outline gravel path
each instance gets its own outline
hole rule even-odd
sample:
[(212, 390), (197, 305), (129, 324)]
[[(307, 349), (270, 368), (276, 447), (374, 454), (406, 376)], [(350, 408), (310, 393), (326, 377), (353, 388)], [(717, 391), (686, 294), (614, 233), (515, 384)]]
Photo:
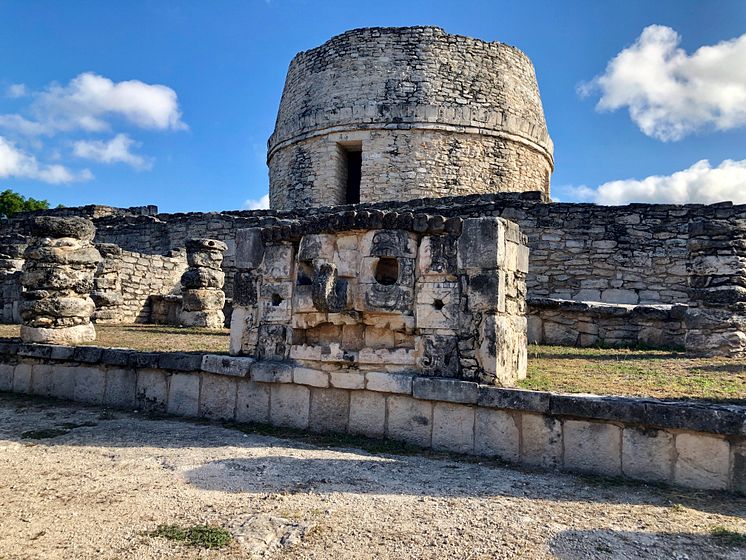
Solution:
[[(47, 559), (275, 558), (360, 559), (386, 558), (531, 559), (740, 559), (746, 556), (746, 544), (733, 544), (710, 534), (715, 526), (746, 533), (746, 500), (725, 495), (616, 484), (594, 479), (526, 471), (430, 455), (374, 455), (354, 449), (334, 449), (228, 429), (220, 426), (168, 419), (152, 420), (137, 414), (107, 413), (100, 409), (0, 396), (0, 559), (40, 558)], [(172, 523), (186, 526), (204, 524), (226, 527), (240, 537), (222, 551), (202, 549), (147, 535), (159, 525)], [(67, 432), (55, 437), (31, 439), (28, 432), (53, 429)]]

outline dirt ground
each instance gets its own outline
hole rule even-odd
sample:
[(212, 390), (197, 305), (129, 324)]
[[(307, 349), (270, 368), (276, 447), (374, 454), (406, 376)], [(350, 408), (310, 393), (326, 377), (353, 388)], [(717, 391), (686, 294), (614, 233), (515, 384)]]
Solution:
[[(746, 499), (715, 493), (698, 493), (548, 473), (523, 471), (494, 464), (426, 454), (379, 455), (244, 432), (218, 425), (146, 416), (0, 394), (0, 559), (155, 559), (262, 558), (371, 559), (375, 558), (542, 559), (741, 559), (746, 553)], [(237, 537), (222, 550), (200, 548), (148, 535), (161, 524), (208, 525), (227, 528)]]

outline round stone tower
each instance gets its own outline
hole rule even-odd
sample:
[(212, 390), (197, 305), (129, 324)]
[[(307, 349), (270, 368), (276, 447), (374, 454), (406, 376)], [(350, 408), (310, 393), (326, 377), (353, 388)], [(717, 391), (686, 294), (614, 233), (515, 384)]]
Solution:
[(274, 131), (268, 142), (268, 162), (270, 173), (270, 202), (272, 209), (285, 210), (360, 202), (401, 201), (413, 199), (511, 191), (540, 191), (548, 196), (554, 149), (548, 135), (533, 65), (526, 55), (512, 46), (448, 34), (438, 27), (411, 27), (407, 28), (368, 28), (349, 31), (314, 49), (297, 54), (290, 64)]

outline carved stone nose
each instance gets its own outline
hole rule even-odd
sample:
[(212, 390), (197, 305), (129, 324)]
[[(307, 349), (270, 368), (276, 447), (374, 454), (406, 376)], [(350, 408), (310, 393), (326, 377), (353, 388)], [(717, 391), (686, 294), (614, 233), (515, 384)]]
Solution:
[(338, 280), (338, 274), (336, 265), (329, 263), (322, 263), (317, 268), (312, 284), (312, 291), (311, 295), (314, 306), (319, 312), (329, 312), (336, 313), (344, 310), (347, 306), (347, 280)]

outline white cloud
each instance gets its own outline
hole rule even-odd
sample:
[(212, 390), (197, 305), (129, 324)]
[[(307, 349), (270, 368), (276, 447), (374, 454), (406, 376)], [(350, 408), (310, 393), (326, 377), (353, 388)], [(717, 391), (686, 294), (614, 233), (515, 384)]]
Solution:
[(19, 134), (23, 136), (35, 136), (46, 135), (51, 132), (48, 127), (38, 122), (30, 120), (18, 114), (6, 114), (0, 116), (0, 128), (9, 132)]
[(269, 209), (269, 196), (270, 195), (266, 194), (258, 199), (252, 199), (246, 200), (243, 206), (244, 209), (252, 210), (263, 209)]
[(136, 169), (148, 169), (152, 167), (152, 160), (131, 152), (130, 148), (140, 146), (140, 143), (135, 141), (125, 134), (118, 134), (109, 141), (93, 140), (86, 140), (76, 141), (73, 145), (73, 152), (75, 156), (82, 158), (89, 159), (102, 163), (110, 164), (115, 163), (126, 163)]
[(6, 91), (6, 96), (10, 98), (20, 98), (26, 96), (28, 93), (26, 86), (23, 84), (11, 84)]
[(714, 169), (707, 160), (701, 160), (687, 169), (663, 176), (650, 176), (640, 180), (634, 179), (618, 180), (605, 183), (594, 189), (584, 186), (568, 189), (579, 199), (605, 205), (621, 205), (633, 202), (682, 204), (689, 203), (701, 203), (708, 204), (730, 200), (736, 204), (746, 204), (746, 161), (725, 160)]
[(604, 73), (579, 87), (580, 94), (587, 95), (597, 91), (602, 95), (596, 107), (600, 111), (627, 108), (632, 119), (646, 135), (665, 141), (678, 140), (695, 131), (711, 128), (725, 130), (746, 126), (746, 34), (734, 39), (699, 48), (691, 56), (678, 46), (681, 38), (672, 28), (659, 25), (652, 25), (645, 28), (634, 44), (618, 53), (608, 64)]
[(58, 164), (48, 165), (40, 164), (34, 156), (19, 149), (11, 142), (0, 136), (0, 178), (7, 178), (12, 177), (38, 180), (49, 183), (67, 183), (75, 181), (86, 181), (93, 178), (92, 173), (86, 169), (78, 173), (74, 173), (64, 166)]
[(182, 120), (176, 92), (167, 86), (156, 84), (147, 84), (138, 80), (121, 81), (116, 83), (105, 77), (90, 72), (80, 74), (66, 85), (52, 84), (44, 91), (37, 94), (32, 109), (38, 120), (50, 129), (64, 131), (79, 129), (96, 132), (109, 129), (110, 125), (106, 118), (112, 116), (122, 117), (131, 124), (142, 128), (166, 130), (180, 130), (188, 128)]

